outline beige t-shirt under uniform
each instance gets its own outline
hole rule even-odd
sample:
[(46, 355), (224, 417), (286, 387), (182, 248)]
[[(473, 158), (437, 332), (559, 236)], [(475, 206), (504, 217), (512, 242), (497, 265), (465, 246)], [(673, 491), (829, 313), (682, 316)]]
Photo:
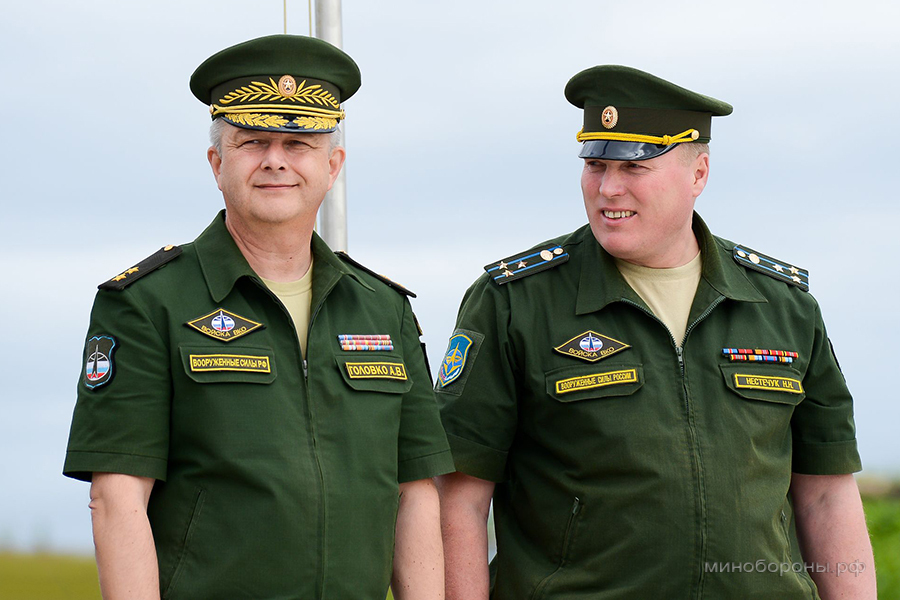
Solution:
[(262, 278), (263, 283), (277, 296), (287, 309), (294, 324), (303, 356), (306, 357), (308, 332), (310, 319), (312, 279), (313, 266), (311, 262), (308, 271), (301, 279), (290, 282), (277, 282)]
[(658, 269), (639, 266), (616, 258), (616, 265), (626, 281), (646, 303), (657, 317), (666, 325), (678, 346), (682, 345), (684, 338), (691, 306), (701, 277), (702, 262), (700, 252), (696, 257), (683, 266), (665, 269)]

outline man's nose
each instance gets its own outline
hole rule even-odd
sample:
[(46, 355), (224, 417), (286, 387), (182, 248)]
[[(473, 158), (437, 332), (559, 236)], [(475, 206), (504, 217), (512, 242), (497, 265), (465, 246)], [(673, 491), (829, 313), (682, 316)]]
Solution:
[(287, 162), (286, 159), (285, 152), (281, 144), (273, 143), (268, 145), (262, 160), (261, 165), (262, 168), (268, 170), (285, 170)]
[(624, 195), (624, 183), (622, 175), (617, 168), (607, 168), (600, 178), (599, 187), (599, 191), (600, 195), (606, 198), (611, 198)]

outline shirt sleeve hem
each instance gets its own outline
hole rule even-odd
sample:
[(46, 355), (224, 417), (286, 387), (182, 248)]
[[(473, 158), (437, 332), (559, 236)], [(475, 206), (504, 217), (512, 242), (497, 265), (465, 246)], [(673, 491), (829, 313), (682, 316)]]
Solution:
[(792, 471), (800, 474), (819, 475), (832, 475), (854, 473), (862, 469), (861, 461), (858, 453), (856, 440), (832, 442), (800, 442), (795, 439), (793, 448)]
[(412, 459), (405, 460), (399, 463), (398, 470), (398, 483), (404, 483), (429, 478), (455, 471), (452, 456), (449, 449), (440, 452)]
[(110, 472), (151, 478), (166, 481), (167, 461), (159, 458), (123, 453), (86, 451), (67, 451), (63, 472), (65, 476), (84, 481), (91, 482), (93, 472)]
[(479, 443), (448, 433), (447, 437), (450, 445), (456, 470), (465, 474), (492, 482), (502, 482), (505, 478), (506, 464), (508, 452), (494, 449)]

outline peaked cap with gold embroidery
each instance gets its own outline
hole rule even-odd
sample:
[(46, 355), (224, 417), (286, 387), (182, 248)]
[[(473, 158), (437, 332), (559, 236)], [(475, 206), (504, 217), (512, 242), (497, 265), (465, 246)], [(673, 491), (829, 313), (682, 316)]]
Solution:
[(584, 109), (584, 127), (577, 135), (577, 140), (584, 143), (579, 158), (639, 161), (661, 155), (682, 143), (705, 143), (710, 141), (711, 117), (730, 115), (733, 109), (730, 104), (686, 89), (650, 74), (630, 67), (615, 65), (601, 65), (580, 72), (569, 81), (565, 89), (566, 99), (576, 107)]
[(253, 39), (222, 50), (204, 61), (193, 73), (190, 83), (191, 92), (200, 100), (209, 105), (212, 118), (222, 118), (231, 124), (243, 128), (267, 131), (328, 133), (335, 130), (344, 113), (340, 105), (357, 91), (361, 84), (360, 70), (350, 56), (325, 41), (304, 36), (279, 34)]

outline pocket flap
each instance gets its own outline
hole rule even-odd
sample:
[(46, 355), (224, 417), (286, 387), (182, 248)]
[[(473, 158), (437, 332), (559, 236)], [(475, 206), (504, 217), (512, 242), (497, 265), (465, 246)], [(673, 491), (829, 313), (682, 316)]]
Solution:
[(797, 405), (805, 398), (805, 391), (802, 384), (802, 376), (800, 372), (791, 367), (780, 365), (762, 365), (724, 364), (720, 366), (727, 386), (734, 392), (744, 398), (782, 404)]
[(590, 399), (623, 396), (632, 394), (643, 385), (643, 370), (641, 364), (616, 364), (603, 367), (598, 365), (565, 367), (545, 373), (547, 394), (561, 402), (569, 402)]
[(186, 375), (198, 383), (237, 382), (271, 384), (276, 376), (274, 353), (272, 348), (243, 346), (229, 346), (225, 348), (220, 347), (180, 346), (180, 350)]
[(363, 355), (340, 355), (335, 357), (338, 368), (346, 383), (353, 389), (363, 391), (372, 391), (388, 393), (405, 393), (411, 389), (412, 382), (409, 378), (405, 364), (401, 356), (396, 355), (374, 354), (367, 353)]

